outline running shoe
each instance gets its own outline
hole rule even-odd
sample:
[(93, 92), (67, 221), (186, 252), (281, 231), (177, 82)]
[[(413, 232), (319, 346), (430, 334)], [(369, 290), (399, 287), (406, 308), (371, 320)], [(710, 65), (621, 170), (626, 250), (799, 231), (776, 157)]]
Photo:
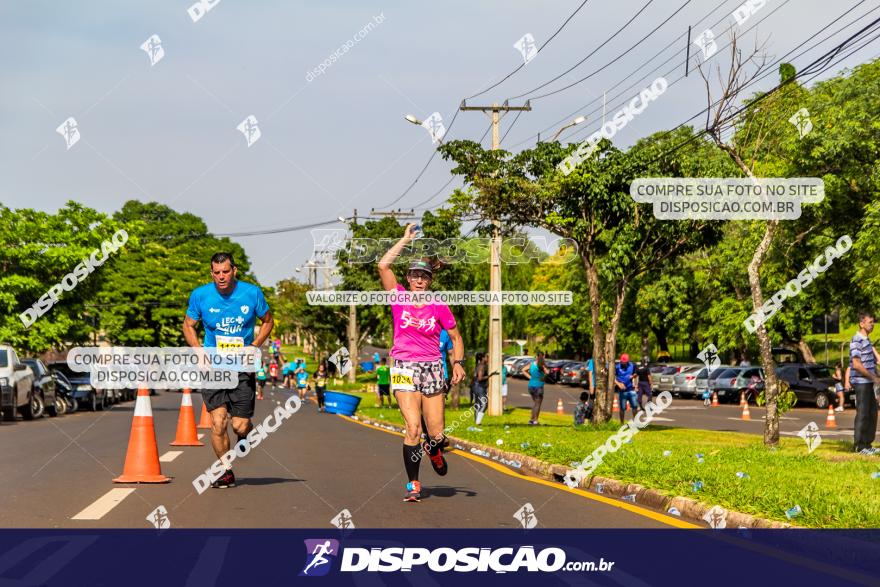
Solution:
[(838, 407), (833, 411), (838, 412), (843, 412), (844, 410), (844, 408), (842, 407)]
[(418, 480), (414, 481), (408, 482), (406, 486), (407, 492), (403, 500), (405, 502), (420, 502), (420, 496), (421, 486)]
[(438, 449), (435, 454), (432, 455), (429, 450), (429, 443), (425, 443), (422, 447), (423, 451), (428, 457), (434, 470), (438, 475), (443, 476), (447, 474), (448, 470), (447, 462), (443, 456), (442, 450)]
[(225, 474), (212, 484), (212, 488), (224, 488), (235, 487), (235, 477), (232, 470), (227, 470)]

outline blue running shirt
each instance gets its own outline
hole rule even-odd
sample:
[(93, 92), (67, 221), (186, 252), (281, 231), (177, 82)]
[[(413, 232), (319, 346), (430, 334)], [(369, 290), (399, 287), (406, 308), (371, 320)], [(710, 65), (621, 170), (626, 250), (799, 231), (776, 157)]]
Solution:
[(249, 346), (253, 341), (256, 318), (264, 316), (270, 311), (262, 290), (258, 286), (237, 280), (234, 290), (229, 295), (221, 295), (213, 282), (194, 289), (190, 297), (187, 316), (203, 323), (205, 331), (203, 347), (232, 348)]

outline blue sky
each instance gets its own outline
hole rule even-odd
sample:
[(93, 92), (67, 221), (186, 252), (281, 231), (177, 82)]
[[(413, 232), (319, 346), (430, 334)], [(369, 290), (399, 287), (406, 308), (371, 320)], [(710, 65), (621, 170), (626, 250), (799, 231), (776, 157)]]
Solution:
[[(402, 119), (409, 112), (423, 119), (438, 110), (448, 124), (462, 98), (487, 87), (523, 62), (513, 43), (529, 32), (540, 46), (581, 2), (572, 0), (535, 2), (497, 1), (427, 3), (326, 0), (319, 2), (221, 0), (195, 23), (187, 13), (190, 0), (121, 2), (0, 2), (0, 30), (6, 51), (0, 67), (0, 202), (7, 206), (55, 210), (70, 198), (110, 214), (129, 199), (152, 200), (201, 216), (215, 233), (276, 228), (318, 222), (386, 206), (403, 192), (432, 154), (428, 133)], [(595, 99), (585, 112), (593, 111), (571, 140), (583, 139), (601, 124), (601, 92), (626, 78), (629, 86), (684, 45), (688, 23), (698, 31), (720, 20), (713, 30), (723, 43), (738, 1), (694, 0), (644, 43), (588, 80), (556, 95), (532, 101), (533, 111), (521, 115), (502, 145), (517, 150), (534, 143), (533, 135), (543, 129), (552, 134), (557, 122)], [(527, 91), (573, 66), (644, 6), (648, 0), (590, 0), (553, 41), (505, 83), (469, 103), (497, 102)], [(865, 1), (830, 29), (826, 24), (859, 3), (855, 0), (831, 4), (817, 0), (770, 0), (738, 30), (742, 31), (777, 8), (757, 29), (771, 60), (805, 40), (828, 33), (879, 6), (878, 0)], [(673, 69), (668, 90), (614, 138), (623, 147), (644, 135), (679, 124), (705, 106), (705, 91), (697, 74), (672, 85), (684, 69), (667, 65), (625, 95), (627, 100), (658, 75)], [(258, 277), (266, 286), (291, 275), (312, 253), (312, 235), (307, 231), (239, 238)], [(622, 33), (569, 74), (544, 89), (557, 89), (595, 71), (625, 51), (681, 6), (685, 0), (656, 0)], [(416, 186), (394, 206), (407, 208), (425, 200), (449, 179), (450, 165), (437, 157)], [(308, 83), (305, 75), (380, 14), (385, 18), (321, 75)], [(461, 112), (448, 136), (479, 140), (489, 123), (483, 113)], [(78, 122), (81, 140), (69, 150), (55, 128), (72, 115)], [(249, 147), (236, 126), (249, 115), (256, 116), (263, 137)], [(153, 68), (140, 45), (156, 33), (166, 54)], [(880, 42), (873, 43), (834, 69), (855, 65), (878, 55)], [(793, 63), (805, 64), (833, 45), (830, 40)], [(607, 104), (608, 118), (621, 106), (622, 97)], [(860, 27), (879, 15), (877, 10), (862, 19)], [(743, 37), (749, 46), (756, 36), (753, 30)], [(772, 87), (776, 75), (755, 88)], [(503, 120), (503, 134), (514, 117)], [(632, 73), (653, 58), (648, 68)]]

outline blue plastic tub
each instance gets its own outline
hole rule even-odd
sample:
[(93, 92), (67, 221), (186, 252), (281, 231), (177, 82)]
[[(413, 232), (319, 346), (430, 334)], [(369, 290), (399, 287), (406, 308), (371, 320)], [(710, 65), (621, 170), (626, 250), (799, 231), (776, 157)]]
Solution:
[(353, 416), (362, 398), (341, 392), (327, 391), (325, 394), (325, 409), (327, 413), (331, 413), (340, 414), (348, 416)]
[(362, 371), (367, 372), (371, 372), (375, 369), (375, 364), (372, 362), (361, 362), (360, 365)]

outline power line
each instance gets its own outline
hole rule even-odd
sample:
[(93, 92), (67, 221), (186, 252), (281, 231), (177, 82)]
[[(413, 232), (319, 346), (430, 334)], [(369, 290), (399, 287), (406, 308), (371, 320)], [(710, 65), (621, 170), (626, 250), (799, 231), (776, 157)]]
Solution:
[[(780, 62), (799, 48), (807, 43), (822, 31), (832, 25), (863, 4), (867, 0), (861, 0), (856, 4), (835, 19), (825, 25), (817, 32), (776, 60), (774, 64)], [(763, 22), (773, 16), (773, 14), (788, 4), (792, 0), (786, 0), (744, 31), (744, 34), (749, 32), (756, 28)], [(627, 90), (642, 81), (660, 67), (658, 67), (628, 88), (615, 95), (612, 99), (615, 99), (625, 94)], [(586, 130), (583, 128), (573, 132), (562, 140), (570, 140), (576, 136), (581, 134)], [(681, 75), (668, 84), (670, 88), (684, 79), (686, 75)], [(814, 45), (817, 46), (838, 32), (850, 26), (852, 22)], [(681, 62), (664, 75), (668, 75), (678, 70), (685, 62)], [(855, 22), (864, 17), (880, 7), (876, 7), (853, 21)], [(617, 104), (613, 109), (620, 108), (628, 100), (628, 98)], [(716, 52), (718, 53), (730, 46), (729, 42), (722, 47)], [(589, 116), (598, 111), (598, 107), (586, 115)], [(803, 55), (806, 51), (795, 56), (795, 58)], [(766, 74), (758, 79), (762, 79), (770, 74)]]
[(615, 38), (624, 30), (654, 2), (654, 0), (650, 0), (640, 9), (621, 27), (586, 56), (568, 69), (550, 80), (522, 94), (515, 96), (509, 99), (516, 99), (532, 93), (550, 84), (566, 75), (578, 67)]
[[(584, 0), (557, 29), (537, 50), (536, 55), (540, 53), (563, 29), (576, 14), (586, 5), (589, 0)], [(472, 99), (485, 93), (495, 88), (511, 77), (527, 64), (524, 62), (497, 82), (485, 89), (473, 95), (467, 97), (466, 100)]]
[[(803, 70), (796, 72), (795, 76), (780, 83), (751, 102), (739, 108), (717, 123), (721, 125), (735, 119), (743, 112), (766, 99), (783, 87), (803, 76), (810, 75), (812, 79), (831, 68), (837, 63), (879, 38), (880, 34), (875, 36), (834, 63), (830, 62), (848, 45), (880, 22), (880, 18), (878, 18), (806, 66)], [(667, 151), (660, 154), (645, 165), (649, 165), (676, 152), (706, 134), (708, 130), (704, 129)], [(704, 109), (667, 133), (670, 134), (697, 116), (701, 116), (707, 109)], [(815, 72), (811, 70), (819, 65), (824, 61), (826, 65), (822, 66)]]
[[(598, 96), (575, 110), (575, 111), (543, 129), (538, 133), (529, 137), (513, 146), (514, 148), (536, 139), (542, 134), (557, 127), (564, 122), (573, 118), (586, 108), (600, 100)], [(637, 68), (629, 75), (625, 77), (611, 87), (606, 90), (608, 91), (613, 90), (635, 75), (635, 73), (644, 68), (661, 55), (668, 49), (685, 37), (687, 33), (682, 33), (659, 51), (642, 65)], [(638, 80), (613, 97), (613, 100), (635, 87), (642, 81), (680, 54), (686, 51), (681, 49), (674, 53), (663, 62)], [(698, 26), (730, 0), (722, 0), (718, 5), (694, 24), (693, 26)], [(715, 27), (727, 17), (726, 13), (722, 18), (709, 26), (709, 28)], [(784, 4), (791, 0), (785, 0)], [(732, 24), (727, 30), (731, 30)], [(733, 0), (737, 2), (740, 0)]]
[[(530, 98), (530, 100), (537, 100), (557, 94), (573, 87), (583, 82), (612, 65), (625, 56), (656, 33), (659, 29), (667, 23), (689, 4), (693, 0), (686, 0), (680, 7), (651, 31), (628, 49), (606, 64), (587, 75), (561, 88)], [(532, 92), (526, 92), (527, 95)]]

